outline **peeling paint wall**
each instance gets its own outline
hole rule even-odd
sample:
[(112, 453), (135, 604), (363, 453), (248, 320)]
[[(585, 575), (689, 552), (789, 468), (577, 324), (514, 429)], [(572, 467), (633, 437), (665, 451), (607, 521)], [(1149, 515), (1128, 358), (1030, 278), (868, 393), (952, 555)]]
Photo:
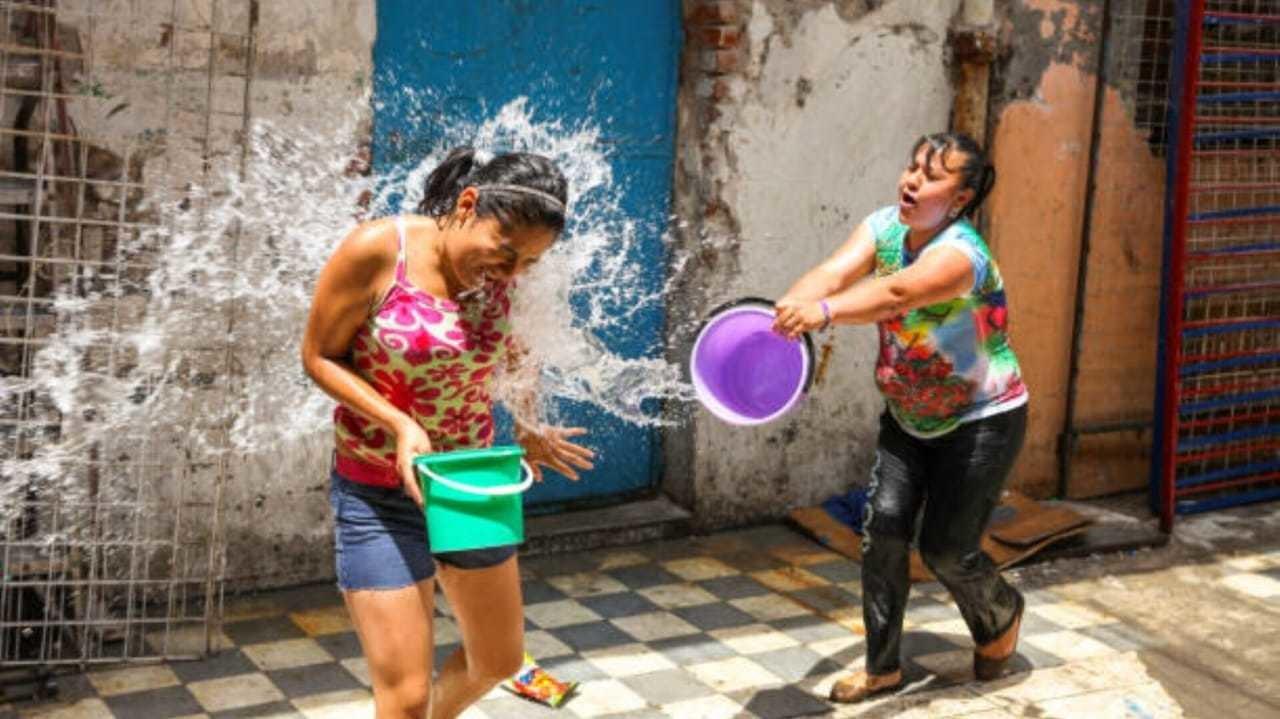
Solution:
[[(1140, 128), (1131, 88), (1113, 72), (1102, 95), (1094, 201), (1088, 217), (1085, 206), (1101, 24), (1100, 1), (1009, 0), (1002, 9), (1006, 54), (993, 82), (991, 146), (1000, 178), (989, 202), (989, 236), (1009, 286), (1013, 337), (1031, 393), (1028, 437), (1012, 484), (1039, 497), (1058, 493), (1059, 435), (1064, 431), (1078, 266), (1085, 222), (1091, 234), (1081, 338), (1075, 426), (1150, 418), (1154, 389), (1165, 162), (1149, 132)], [(1150, 434), (1143, 431), (1083, 436), (1074, 451), (1069, 494), (1089, 497), (1141, 487), (1146, 481)], [(1126, 57), (1142, 39), (1142, 27), (1118, 25), (1112, 29), (1112, 57)], [(1145, 82), (1155, 83), (1151, 64), (1142, 70)]]
[(1028, 434), (1015, 471), (1013, 485), (1038, 494), (1050, 493), (1056, 484), (1057, 460), (1056, 445), (1065, 405), (1074, 292), (1089, 138), (1091, 82), (1077, 67), (1054, 63), (1038, 81), (1035, 99), (1013, 102), (999, 114), (991, 151), (999, 177), (988, 202), (989, 236), (1009, 291), (1011, 338), (1030, 392)]
[[(923, 2), (703, 2), (685, 2), (695, 39), (685, 56), (677, 205), (691, 222), (686, 239), (702, 248), (705, 262), (681, 305), (694, 314), (744, 293), (773, 297), (838, 243), (868, 210), (891, 200), (893, 184), (909, 142), (923, 132), (946, 129), (954, 100), (947, 34), (978, 4)], [(985, 139), (1000, 175), (986, 209), (987, 233), (1008, 285), (1014, 341), (1032, 394), (1029, 435), (1011, 484), (1038, 497), (1058, 491), (1059, 434), (1064, 430), (1078, 261), (1085, 223), (1093, 234), (1085, 292), (1075, 426), (1149, 418), (1153, 388), (1159, 279), (1163, 160), (1135, 108), (1134, 89), (1114, 79), (1103, 95), (1095, 203), (1084, 217), (1102, 5), (1098, 0), (1005, 0), (995, 3), (1000, 26)], [(818, 500), (866, 478), (881, 403), (870, 381), (872, 332), (841, 329), (831, 375), (802, 408), (774, 426), (752, 430), (727, 427), (698, 413), (693, 432), (669, 440), (669, 485), (707, 527), (780, 515), (792, 507)], [(1070, 492), (1077, 497), (1137, 488), (1145, 482), (1149, 432), (1087, 436), (1076, 445)], [(1117, 47), (1143, 43), (1142, 28), (1120, 25), (1114, 33)], [(707, 25), (721, 31), (698, 34)]]
[[(1154, 405), (1161, 271), (1165, 173), (1164, 159), (1155, 155), (1145, 133), (1136, 126), (1133, 110), (1113, 87), (1105, 90), (1094, 206), (1090, 218), (1092, 237), (1084, 299), (1075, 419), (1075, 427), (1148, 419)], [(1131, 430), (1080, 437), (1074, 448), (1067, 494), (1073, 497), (1087, 497), (1143, 488), (1147, 483), (1152, 432)]]
[[(687, 223), (683, 241), (700, 248), (702, 264), (688, 276), (673, 324), (679, 328), (720, 302), (746, 295), (774, 297), (843, 242), (864, 216), (895, 199), (897, 179), (913, 141), (922, 134), (946, 129), (953, 97), (945, 41), (960, 1), (898, 0), (887, 2), (788, 2), (781, 0), (686, 2), (690, 36), (704, 41), (685, 43), (677, 166), (677, 208)], [(871, 380), (876, 348), (874, 329), (865, 327), (836, 330), (836, 346), (826, 381), (790, 416), (761, 428), (729, 427), (698, 409), (688, 430), (668, 439), (668, 486), (695, 509), (697, 522), (706, 528), (781, 516), (791, 508), (819, 501), (868, 479), (882, 402)], [(677, 341), (673, 357), (687, 346)]]

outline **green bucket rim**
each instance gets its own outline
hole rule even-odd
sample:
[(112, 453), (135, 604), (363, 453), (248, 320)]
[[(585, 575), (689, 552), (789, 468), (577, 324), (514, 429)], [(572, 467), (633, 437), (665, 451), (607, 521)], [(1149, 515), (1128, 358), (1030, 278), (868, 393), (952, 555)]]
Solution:
[[(439, 486), (455, 494), (467, 495), (468, 500), (474, 501), (525, 493), (534, 480), (533, 472), (523, 459), (525, 452), (520, 446), (503, 445), (499, 446), (421, 455), (415, 458), (414, 465), (424, 497), (433, 497), (437, 491), (435, 487)], [(461, 482), (446, 475), (453, 471), (466, 470), (477, 461), (489, 464), (504, 464), (516, 460), (523, 470), (521, 479), (513, 483), (488, 486)]]
[(417, 456), (414, 460), (414, 466), (424, 465), (430, 467), (435, 471), (452, 464), (479, 458), (492, 459), (508, 459), (514, 457), (522, 457), (525, 453), (523, 448), (515, 445), (500, 445), (491, 447), (431, 453)]

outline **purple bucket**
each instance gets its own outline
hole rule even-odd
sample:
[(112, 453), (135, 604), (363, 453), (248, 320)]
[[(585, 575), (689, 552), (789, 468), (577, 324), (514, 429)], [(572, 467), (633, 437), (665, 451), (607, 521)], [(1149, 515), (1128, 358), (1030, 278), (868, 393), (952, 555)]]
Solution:
[(812, 342), (807, 334), (796, 340), (789, 340), (772, 331), (775, 315), (773, 302), (757, 298), (744, 298), (717, 308), (699, 330), (693, 349), (690, 365), (693, 385), (698, 399), (712, 414), (729, 423), (739, 425), (754, 425), (769, 422), (786, 413), (803, 397), (811, 383), (814, 367)]

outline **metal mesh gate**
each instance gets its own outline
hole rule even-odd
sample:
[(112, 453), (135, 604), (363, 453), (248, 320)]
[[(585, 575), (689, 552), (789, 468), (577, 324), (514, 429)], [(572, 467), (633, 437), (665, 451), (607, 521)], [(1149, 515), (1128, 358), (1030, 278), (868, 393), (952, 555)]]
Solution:
[(1280, 497), (1280, 238), (1280, 3), (1275, 0), (1188, 0), (1179, 3), (1174, 70), (1174, 108), (1167, 205), (1160, 390), (1153, 487), (1166, 530), (1172, 525), (1174, 515)]
[[(138, 349), (119, 339), (136, 331), (151, 276), (166, 251), (168, 207), (196, 218), (227, 172), (244, 171), (257, 22), (257, 0), (33, 0), (0, 2), (0, 667), (22, 668), (202, 654), (220, 620), (225, 541), (220, 530), (226, 453), (191, 453), (176, 462), (143, 437), (94, 430), (106, 419), (92, 408), (68, 412), (50, 366), (110, 379), (136, 372)], [(233, 378), (210, 379), (229, 355), (229, 341), (205, 336), (199, 364), (212, 372), (168, 373), (140, 378), (134, 383), (141, 396), (166, 383), (203, 383), (215, 399)], [(235, 313), (219, 306), (229, 336)], [(194, 474), (213, 479), (193, 489)], [(232, 255), (238, 236), (225, 238)]]

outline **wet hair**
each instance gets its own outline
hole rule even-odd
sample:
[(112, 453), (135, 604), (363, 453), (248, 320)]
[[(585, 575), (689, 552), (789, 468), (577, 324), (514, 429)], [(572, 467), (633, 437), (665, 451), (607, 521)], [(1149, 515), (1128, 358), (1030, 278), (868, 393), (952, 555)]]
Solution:
[(509, 153), (496, 155), (487, 161), (479, 160), (475, 148), (459, 147), (451, 150), (425, 180), (423, 198), (418, 207), (418, 213), (443, 220), (454, 211), (459, 196), (466, 187), (476, 187), (479, 191), (476, 207), (477, 217), (494, 217), (504, 228), (519, 227), (547, 228), (559, 234), (565, 226), (569, 183), (554, 162), (543, 156), (530, 153)]
[(935, 155), (940, 152), (942, 164), (950, 169), (948, 160), (951, 154), (958, 151), (964, 155), (964, 162), (959, 168), (962, 189), (970, 189), (974, 191), (974, 197), (964, 207), (959, 216), (971, 218), (988, 196), (996, 180), (996, 172), (994, 167), (988, 160), (984, 151), (974, 139), (966, 134), (947, 132), (922, 136), (913, 146), (910, 157), (914, 159), (922, 147), (927, 147), (926, 163), (931, 164)]

